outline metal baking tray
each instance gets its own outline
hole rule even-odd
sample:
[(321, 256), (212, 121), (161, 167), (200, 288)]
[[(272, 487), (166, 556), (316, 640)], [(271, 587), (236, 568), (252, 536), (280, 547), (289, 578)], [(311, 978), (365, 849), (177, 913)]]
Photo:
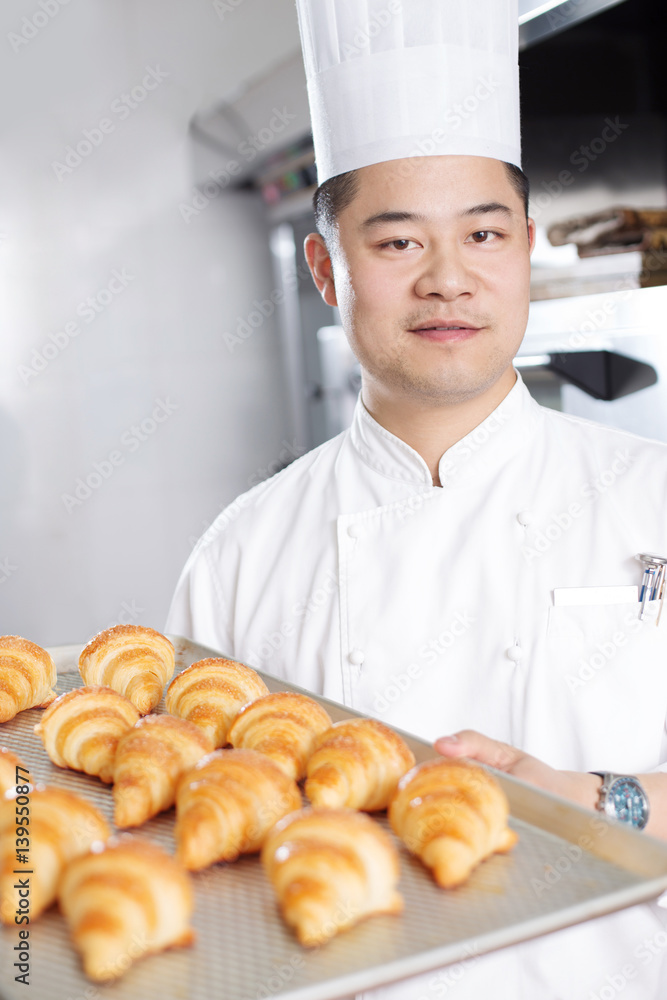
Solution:
[[(138, 960), (119, 981), (98, 989), (84, 977), (61, 915), (53, 908), (30, 926), (30, 994), (44, 1000), (89, 1000), (143, 1000), (150, 995), (166, 1000), (250, 1000), (269, 996), (286, 1000), (333, 1000), (493, 950), (656, 897), (667, 888), (667, 845), (494, 771), (511, 803), (511, 823), (521, 838), (510, 854), (494, 856), (481, 865), (465, 885), (451, 892), (437, 888), (427, 871), (401, 847), (401, 891), (406, 902), (403, 915), (373, 917), (314, 950), (302, 948), (280, 918), (272, 890), (255, 855), (192, 875), (196, 896), (196, 944)], [(21, 755), (33, 779), (67, 788), (88, 797), (112, 822), (111, 789), (95, 778), (55, 767), (32, 731), (41, 711), (33, 708), (0, 727), (0, 742)], [(19, 927), (8, 927), (0, 931), (0, 996), (5, 1000), (24, 1000), (25, 988), (12, 974)], [(50, 649), (58, 669), (58, 694), (81, 684), (77, 663), (80, 646)], [(173, 852), (174, 809), (157, 816), (137, 831)], [(184, 639), (171, 636), (177, 651), (177, 671), (206, 656), (221, 654)], [(405, 736), (419, 762), (435, 755), (429, 743)], [(320, 699), (335, 721), (358, 714), (326, 699)], [(263, 674), (269, 690), (300, 690)]]

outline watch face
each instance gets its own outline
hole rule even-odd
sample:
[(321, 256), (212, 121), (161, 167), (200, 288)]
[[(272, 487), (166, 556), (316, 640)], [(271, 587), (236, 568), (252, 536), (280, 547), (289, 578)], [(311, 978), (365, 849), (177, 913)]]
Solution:
[(630, 824), (639, 829), (645, 826), (648, 816), (647, 801), (639, 783), (633, 777), (618, 777), (612, 784), (608, 793), (605, 811), (614, 816), (619, 820)]

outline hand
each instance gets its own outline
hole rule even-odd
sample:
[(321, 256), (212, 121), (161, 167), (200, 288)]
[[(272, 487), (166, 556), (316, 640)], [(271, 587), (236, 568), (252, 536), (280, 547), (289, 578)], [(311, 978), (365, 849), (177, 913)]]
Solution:
[(594, 808), (601, 779), (593, 775), (558, 770), (516, 748), (472, 730), (464, 730), (453, 735), (440, 738), (434, 744), (435, 749), (445, 757), (454, 758), (464, 756), (481, 762), (552, 793), (572, 800), (589, 808)]

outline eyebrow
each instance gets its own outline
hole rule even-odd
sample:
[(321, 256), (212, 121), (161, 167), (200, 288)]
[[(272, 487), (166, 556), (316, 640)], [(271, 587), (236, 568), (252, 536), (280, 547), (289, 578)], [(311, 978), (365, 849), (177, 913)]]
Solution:
[(466, 217), (476, 215), (497, 213), (501, 213), (511, 217), (514, 213), (512, 209), (508, 206), (498, 202), (489, 202), (470, 207), (460, 214)]
[[(425, 215), (403, 211), (386, 211), (374, 215), (364, 220), (360, 225), (361, 231), (370, 231), (381, 227), (386, 224), (408, 222), (424, 223), (429, 221)], [(513, 210), (508, 206), (498, 202), (490, 202), (471, 206), (460, 213), (461, 217), (466, 217), (497, 213), (501, 213), (509, 217), (514, 215)]]
[(419, 214), (403, 211), (387, 211), (371, 216), (362, 222), (360, 228), (365, 231), (369, 231), (373, 229), (389, 223), (412, 222), (417, 222), (421, 223), (427, 221), (426, 216)]

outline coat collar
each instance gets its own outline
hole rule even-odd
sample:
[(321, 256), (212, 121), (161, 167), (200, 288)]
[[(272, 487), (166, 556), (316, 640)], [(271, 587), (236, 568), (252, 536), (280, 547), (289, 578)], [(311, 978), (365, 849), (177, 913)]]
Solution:
[[(543, 408), (532, 398), (518, 372), (516, 383), (498, 407), (480, 424), (443, 454), (439, 463), (440, 480), (443, 488), (456, 487), (505, 465), (509, 458), (531, 438), (537, 426), (544, 418)], [(380, 425), (365, 408), (360, 394), (358, 398), (350, 431), (353, 446), (366, 465), (386, 478), (415, 485), (424, 489), (432, 489), (432, 478), (426, 462), (412, 447)]]

